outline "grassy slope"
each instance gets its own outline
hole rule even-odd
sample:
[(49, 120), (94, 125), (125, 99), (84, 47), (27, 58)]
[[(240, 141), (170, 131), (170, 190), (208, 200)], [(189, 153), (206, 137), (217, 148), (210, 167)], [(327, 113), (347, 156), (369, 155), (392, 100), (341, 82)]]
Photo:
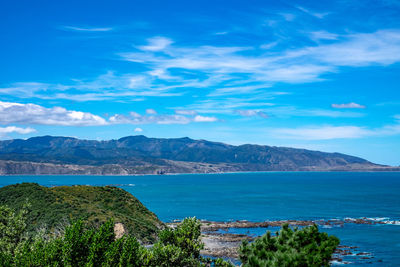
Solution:
[(111, 218), (116, 222), (120, 222), (124, 224), (128, 232), (134, 235), (139, 239), (143, 241), (153, 241), (159, 228), (163, 226), (155, 214), (149, 211), (142, 203), (129, 193), (117, 187), (103, 186), (62, 186), (50, 188), (41, 186), (33, 183), (23, 183), (0, 188), (0, 205), (6, 205), (14, 209), (20, 209), (27, 200), (31, 204), (30, 211), (28, 218), (28, 231), (34, 231), (41, 227), (45, 226), (53, 230), (64, 223), (69, 222), (81, 218), (90, 224), (97, 225)]

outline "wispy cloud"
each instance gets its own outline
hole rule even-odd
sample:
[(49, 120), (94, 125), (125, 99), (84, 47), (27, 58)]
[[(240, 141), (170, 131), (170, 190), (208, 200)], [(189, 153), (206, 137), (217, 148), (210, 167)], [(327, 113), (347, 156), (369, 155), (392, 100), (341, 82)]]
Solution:
[(286, 105), (288, 106), (267, 106), (261, 109), (255, 108), (255, 110), (261, 110), (266, 113), (270, 115), (270, 117), (286, 118), (287, 117), (316, 117), (339, 118), (357, 118), (365, 116), (365, 114), (358, 112), (348, 111), (344, 111), (325, 109), (308, 108)]
[(325, 31), (315, 31), (310, 33), (310, 38), (315, 41), (324, 40), (334, 40), (338, 39), (339, 35), (334, 33), (332, 33)]
[(376, 128), (372, 128), (356, 126), (334, 126), (330, 125), (324, 126), (310, 126), (295, 128), (285, 128), (271, 129), (270, 132), (275, 138), (291, 139), (308, 140), (318, 140), (341, 139), (350, 139), (372, 137), (380, 137), (396, 135), (400, 135), (400, 122), (398, 121), (397, 123), (385, 125), (381, 127)]
[(239, 114), (239, 115), (247, 117), (251, 117), (258, 116), (263, 118), (267, 118), (269, 117), (265, 112), (258, 110), (235, 110), (235, 113)]
[(141, 46), (137, 47), (141, 50), (148, 51), (161, 51), (163, 50), (173, 43), (173, 42), (171, 39), (163, 37), (155, 37), (148, 39), (148, 44), (143, 46)]
[(200, 115), (192, 116), (187, 116), (174, 114), (170, 115), (169, 114), (151, 115), (141, 115), (137, 113), (132, 113), (128, 116), (119, 114), (113, 115), (115, 116), (110, 117), (109, 122), (112, 124), (187, 124), (193, 122), (215, 122), (219, 120), (215, 117), (201, 116)]
[(360, 33), (341, 36), (343, 40), (335, 43), (302, 48), (297, 50), (287, 51), (283, 59), (301, 60), (305, 60), (306, 62), (315, 61), (319, 64), (327, 65), (332, 67), (341, 66), (357, 67), (361, 66), (380, 65), (389, 65), (400, 61), (400, 30), (381, 30), (373, 33)]
[(124, 98), (125, 101), (141, 101), (145, 97), (154, 96), (161, 97), (178, 96), (183, 94), (178, 92), (173, 92), (175, 87), (162, 85), (152, 85), (155, 79), (152, 75), (136, 74), (128, 74), (118, 75), (111, 70), (91, 80), (85, 80), (73, 79), (69, 84), (56, 84), (33, 82), (18, 82), (6, 87), (0, 87), (0, 95), (9, 95), (21, 98), (59, 99), (71, 100), (80, 102), (93, 101), (114, 100)]
[(157, 111), (153, 109), (146, 109), (146, 113), (152, 115), (158, 114), (157, 113)]
[(111, 31), (115, 28), (109, 27), (86, 27), (68, 26), (64, 26), (63, 29), (75, 31), (82, 32), (106, 32)]
[(259, 109), (264, 107), (273, 106), (273, 103), (265, 102), (262, 97), (260, 98), (256, 97), (244, 99), (239, 97), (228, 97), (224, 99), (211, 99), (201, 100), (193, 104), (188, 105), (183, 107), (176, 107), (176, 109), (184, 109), (195, 110), (199, 113), (225, 114), (232, 114), (235, 110), (247, 108), (250, 109), (250, 108)]
[(280, 13), (281, 16), (287, 21), (293, 21), (296, 17), (296, 15), (291, 13)]
[[(298, 83), (321, 81), (324, 74), (331, 72), (339, 72), (338, 67), (349, 66), (353, 67), (375, 65), (388, 65), (400, 61), (400, 31), (394, 30), (383, 30), (372, 33), (360, 33), (344, 35), (338, 35), (322, 31), (313, 33), (313, 38), (333, 40), (331, 44), (321, 44), (267, 54), (255, 47), (219, 47), (213, 46), (181, 47), (168, 41), (168, 46), (163, 46), (162, 53), (149, 51), (138, 51), (121, 53), (121, 59), (145, 65), (148, 68), (166, 73), (171, 70), (182, 69), (194, 72), (199, 76), (205, 76), (214, 81), (210, 86), (219, 86), (213, 94), (225, 93), (230, 94), (228, 83), (236, 79), (239, 72), (242, 78), (242, 89), (250, 88), (249, 82), (259, 82), (258, 86), (269, 87), (277, 82)], [(190, 84), (193, 80), (187, 81), (184, 76), (180, 76), (182, 82)], [(212, 79), (216, 75), (224, 74), (224, 79)], [(154, 46), (151, 42), (147, 46)]]
[(312, 11), (309, 9), (301, 6), (297, 6), (297, 10), (298, 9), (303, 12), (310, 15), (315, 17), (319, 19), (322, 19), (326, 16), (330, 14), (329, 12), (318, 12)]
[(355, 67), (377, 65), (389, 65), (400, 61), (400, 30), (382, 30), (372, 33), (356, 33), (344, 35), (338, 35), (325, 32), (314, 32), (314, 38), (331, 40), (331, 42), (273, 52), (268, 52), (259, 45), (252, 47), (224, 46), (184, 46), (180, 45), (169, 38), (157, 36), (146, 40), (146, 44), (135, 46), (134, 50), (120, 53), (121, 59), (141, 66), (142, 70), (134, 73), (118, 74), (112, 71), (106, 73), (92, 79), (73, 79), (69, 83), (61, 84), (42, 83), (34, 82), (14, 83), (7, 86), (0, 87), (0, 94), (22, 98), (63, 99), (78, 101), (96, 101), (111, 100), (140, 101), (148, 97), (171, 97), (178, 96), (201, 89), (209, 98), (228, 97), (234, 95), (246, 95), (247, 100), (251, 96), (267, 93), (276, 83), (302, 83), (324, 81), (324, 74), (339, 72), (341, 67)]
[(195, 110), (179, 109), (174, 111), (176, 112), (174, 113), (181, 115), (197, 115), (197, 112)]
[(338, 104), (334, 104), (330, 105), (334, 108), (341, 109), (364, 109), (367, 107), (363, 105), (362, 105), (352, 102), (350, 103)]

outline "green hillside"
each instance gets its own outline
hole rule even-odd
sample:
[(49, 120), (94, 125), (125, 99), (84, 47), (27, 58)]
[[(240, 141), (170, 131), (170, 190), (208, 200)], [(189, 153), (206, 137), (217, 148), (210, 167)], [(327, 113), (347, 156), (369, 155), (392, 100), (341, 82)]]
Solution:
[(117, 223), (122, 223), (128, 233), (136, 237), (140, 240), (144, 242), (154, 241), (157, 235), (158, 230), (163, 228), (163, 223), (137, 199), (129, 193), (117, 187), (105, 186), (62, 186), (49, 188), (33, 183), (23, 183), (0, 188), (0, 205), (5, 205), (13, 209), (21, 209), (26, 202), (30, 204), (28, 219), (28, 231), (35, 231), (40, 228), (44, 227), (53, 232), (69, 223), (78, 219), (82, 219), (90, 225), (98, 226), (109, 219), (113, 219)]

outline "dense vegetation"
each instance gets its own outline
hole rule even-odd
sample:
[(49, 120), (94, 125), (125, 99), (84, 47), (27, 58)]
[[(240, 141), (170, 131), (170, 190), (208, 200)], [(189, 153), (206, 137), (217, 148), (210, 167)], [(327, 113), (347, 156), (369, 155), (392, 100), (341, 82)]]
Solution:
[[(194, 218), (186, 219), (174, 229), (164, 227), (154, 214), (149, 211), (135, 198), (123, 190), (113, 187), (100, 187), (80, 186), (48, 188), (26, 183), (0, 188), (0, 266), (116, 266), (189, 266), (233, 266), (230, 262), (218, 259), (203, 258), (200, 253), (204, 246), (201, 240), (200, 222)], [(317, 225), (293, 230), (287, 225), (283, 225), (281, 231), (272, 236), (270, 232), (251, 243), (244, 242), (239, 250), (240, 258), (244, 266), (291, 266), (295, 267), (310, 266), (328, 266), (332, 255), (339, 243), (338, 238), (319, 232)], [(117, 220), (131, 226), (121, 237), (116, 237), (115, 226)], [(152, 246), (144, 246), (142, 241), (152, 241)], [(57, 220), (67, 220), (57, 225)], [(10, 207), (3, 206), (6, 202)]]
[(316, 225), (311, 226), (301, 229), (296, 228), (293, 230), (285, 223), (280, 231), (273, 237), (269, 231), (265, 235), (251, 243), (244, 242), (240, 248), (240, 259), (245, 267), (271, 266), (272, 267), (313, 266), (317, 267), (324, 266), (329, 266), (332, 255), (339, 243), (339, 239), (335, 237), (319, 231)]
[(114, 222), (110, 220), (101, 225), (98, 229), (88, 227), (80, 220), (67, 227), (63, 235), (54, 237), (39, 234), (33, 237), (24, 235), (24, 229), (26, 228), (25, 211), (17, 213), (6, 207), (0, 207), (0, 266), (36, 267), (43, 266), (116, 266), (122, 267), (129, 266), (135, 267), (158, 266), (208, 266), (212, 265), (217, 267), (232, 266), (229, 262), (219, 259), (211, 260), (201, 256), (200, 251), (203, 247), (200, 238), (200, 222), (194, 218), (185, 219), (176, 229), (165, 229), (159, 232), (159, 239), (152, 247), (147, 248), (140, 244), (134, 236), (125, 235), (117, 239), (114, 232)]
[(154, 241), (160, 228), (163, 228), (163, 223), (159, 221), (156, 215), (148, 210), (142, 203), (129, 193), (117, 187), (103, 186), (62, 186), (49, 188), (32, 183), (23, 183), (0, 188), (0, 205), (5, 205), (15, 210), (21, 210), (25, 203), (29, 202), (29, 215), (27, 218), (27, 232), (35, 232), (40, 228), (44, 228), (48, 231), (56, 233), (72, 222), (81, 219), (89, 225), (98, 227), (110, 218), (124, 225), (128, 233), (144, 242), (150, 242)]

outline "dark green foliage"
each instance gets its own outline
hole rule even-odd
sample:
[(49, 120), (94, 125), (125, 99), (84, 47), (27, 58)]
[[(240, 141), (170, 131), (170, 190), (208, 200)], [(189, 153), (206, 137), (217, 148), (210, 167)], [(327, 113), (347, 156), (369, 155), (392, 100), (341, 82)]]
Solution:
[[(160, 233), (159, 240), (149, 249), (141, 245), (134, 236), (125, 235), (117, 240), (114, 233), (114, 222), (110, 220), (104, 223), (98, 229), (85, 225), (81, 219), (67, 227), (63, 236), (56, 237), (39, 234), (31, 238), (23, 238), (23, 231), (13, 232), (14, 241), (4, 234), (0, 236), (0, 242), (2, 246), (0, 250), (0, 266), (27, 267), (41, 267), (46, 266), (73, 267), (77, 266), (94, 267), (100, 266), (109, 267), (114, 266), (123, 267), (128, 266), (132, 267), (179, 266), (186, 267), (205, 266), (228, 267), (233, 265), (220, 259), (214, 261), (205, 259), (200, 256), (200, 249), (204, 246), (200, 241), (200, 222), (194, 218), (186, 219), (175, 229), (166, 229)], [(0, 220), (3, 224), (5, 230), (15, 228), (19, 229), (23, 228), (26, 211), (17, 214), (9, 208), (0, 206)]]
[(316, 225), (311, 226), (300, 229), (296, 228), (293, 230), (286, 224), (282, 226), (281, 231), (276, 233), (273, 237), (269, 231), (263, 236), (257, 239), (252, 243), (244, 242), (240, 248), (240, 259), (244, 266), (265, 266), (288, 267), (313, 266), (317, 267), (324, 266), (328, 266), (333, 253), (339, 244), (339, 239), (335, 237), (319, 231)]
[(27, 205), (24, 205), (25, 208), (20, 210), (17, 214), (14, 210), (4, 206), (0, 206), (0, 253), (1, 255), (13, 253), (19, 243), (23, 241), (26, 228), (26, 223)]
[(160, 232), (159, 237), (160, 242), (165, 245), (169, 245), (181, 248), (183, 249), (183, 252), (187, 257), (196, 258), (196, 259), (200, 257), (200, 251), (204, 246), (200, 240), (201, 232), (200, 227), (201, 225), (199, 221), (194, 218), (187, 218), (180, 226), (173, 230), (167, 229)]
[(97, 227), (111, 218), (118, 222), (123, 223), (129, 233), (144, 242), (152, 242), (156, 239), (159, 228), (163, 228), (163, 223), (159, 221), (156, 215), (148, 210), (142, 203), (129, 193), (117, 187), (105, 186), (61, 186), (49, 188), (32, 183), (21, 183), (0, 188), (0, 205), (6, 205), (11, 208), (16, 210), (20, 210), (28, 200), (30, 204), (29, 215), (27, 218), (27, 232), (36, 232), (38, 228), (45, 227), (50, 231), (57, 235), (72, 221), (83, 219), (87, 224)]

